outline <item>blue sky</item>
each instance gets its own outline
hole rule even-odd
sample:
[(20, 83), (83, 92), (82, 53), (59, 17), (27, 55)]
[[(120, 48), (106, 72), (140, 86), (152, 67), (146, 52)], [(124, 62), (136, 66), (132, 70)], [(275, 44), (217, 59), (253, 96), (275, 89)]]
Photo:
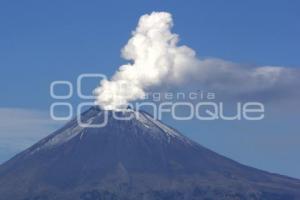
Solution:
[[(104, 73), (110, 76), (125, 61), (120, 58), (120, 50), (126, 43), (135, 27), (140, 16), (153, 11), (167, 11), (172, 13), (175, 24), (173, 31), (180, 35), (180, 43), (185, 44), (194, 49), (199, 57), (214, 57), (249, 65), (263, 65), (282, 66), (296, 69), (300, 67), (300, 38), (299, 9), (300, 3), (296, 1), (250, 1), (246, 2), (236, 1), (183, 1), (179, 2), (143, 1), (111, 1), (107, 2), (93, 1), (27, 1), (1, 1), (0, 6), (0, 109), (1, 118), (0, 125), (0, 150), (0, 162), (41, 138), (61, 124), (44, 124), (47, 119), (49, 107), (52, 102), (49, 92), (49, 85), (54, 80), (69, 80), (75, 83), (77, 76), (82, 73)], [(267, 116), (265, 120), (256, 123), (244, 122), (239, 123), (219, 122), (187, 122), (183, 124), (167, 121), (172, 125), (200, 143), (220, 153), (243, 163), (266, 170), (300, 178), (300, 160), (297, 155), (300, 150), (299, 124), (297, 120), (299, 109), (286, 109), (284, 104), (272, 104), (267, 107)], [(11, 114), (7, 109), (28, 110), (26, 116), (33, 116), (37, 128), (33, 130), (32, 121), (24, 123), (24, 118)], [(7, 126), (7, 118), (12, 119), (17, 123), (23, 125), (23, 131), (20, 137), (20, 130)], [(93, 88), (95, 83), (90, 83), (86, 87)]]

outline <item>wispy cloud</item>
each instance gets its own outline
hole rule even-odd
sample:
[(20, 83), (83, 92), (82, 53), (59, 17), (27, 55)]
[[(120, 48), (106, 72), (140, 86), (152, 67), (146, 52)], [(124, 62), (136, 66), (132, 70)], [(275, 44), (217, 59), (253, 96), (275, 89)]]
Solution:
[(15, 154), (28, 147), (40, 139), (44, 137), (49, 134), (57, 128), (60, 124), (59, 122), (51, 120), (49, 115), (47, 111), (43, 111), (30, 109), (16, 108), (0, 108), (0, 163), (8, 159)]
[(265, 102), (269, 101), (294, 100), (300, 98), (300, 91), (296, 88), (300, 88), (300, 70), (282, 66), (248, 66), (244, 64), (237, 63), (215, 58), (207, 58), (205, 59), (198, 59), (194, 67), (187, 74), (188, 78), (184, 79), (184, 83), (182, 82), (177, 85), (177, 88), (184, 87), (195, 88), (199, 89), (210, 90), (222, 96), (225, 96), (230, 98), (247, 99), (245, 100), (257, 99)]

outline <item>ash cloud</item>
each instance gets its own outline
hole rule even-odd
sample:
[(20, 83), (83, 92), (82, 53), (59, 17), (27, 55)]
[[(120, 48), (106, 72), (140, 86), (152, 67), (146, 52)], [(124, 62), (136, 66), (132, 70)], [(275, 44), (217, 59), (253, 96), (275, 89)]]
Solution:
[(187, 46), (183, 45), (178, 45), (179, 37), (177, 34), (170, 32), (173, 26), (173, 22), (171, 14), (166, 12), (154, 12), (140, 17), (137, 28), (133, 31), (132, 36), (122, 50), (122, 57), (130, 62), (122, 65), (110, 80), (103, 80), (93, 93), (96, 95), (96, 103), (104, 109), (111, 110), (125, 108), (130, 101), (140, 100), (144, 98), (146, 92), (153, 88), (177, 87), (182, 88), (195, 86), (234, 96), (251, 96), (268, 94), (270, 97), (282, 94), (286, 94), (291, 98), (295, 95), (299, 97), (299, 92), (293, 88), (300, 87), (300, 74), (299, 70), (280, 66), (262, 66), (249, 68), (244, 65), (220, 59), (214, 58), (201, 59), (197, 57), (195, 51)]

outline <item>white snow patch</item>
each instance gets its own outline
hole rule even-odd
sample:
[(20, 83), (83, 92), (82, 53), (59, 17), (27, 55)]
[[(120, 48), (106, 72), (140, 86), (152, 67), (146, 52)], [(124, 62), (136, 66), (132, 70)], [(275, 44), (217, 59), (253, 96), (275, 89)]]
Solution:
[(151, 129), (149, 128), (151, 128), (151, 124), (149, 122), (148, 118), (145, 117), (144, 114), (143, 114), (139, 112), (134, 112), (135, 116), (135, 117), (141, 124), (147, 128)]
[(182, 137), (182, 136), (172, 129), (162, 123), (158, 120), (153, 119), (151, 116), (147, 115), (145, 115), (145, 117), (157, 126), (169, 135), (175, 137)]
[[(50, 139), (40, 147), (33, 152), (30, 153), (33, 153), (40, 150), (41, 149), (59, 145), (67, 142), (78, 135), (80, 135), (80, 141), (84, 135), (86, 129), (78, 124), (77, 123), (66, 129), (62, 132), (56, 135), (52, 138)], [(94, 117), (88, 119), (86, 123), (91, 124), (93, 121)]]
[(155, 125), (165, 132), (167, 134), (168, 138), (168, 143), (172, 142), (171, 141), (171, 137), (176, 138), (190, 145), (194, 145), (193, 142), (184, 136), (180, 134), (174, 130), (170, 128), (158, 120), (155, 119), (149, 115), (145, 113), (143, 114), (140, 113), (140, 115), (144, 116), (143, 120), (148, 122), (149, 124), (149, 120)]
[(79, 134), (81, 134), (81, 133), (84, 128), (78, 125), (71, 127), (58, 134), (52, 138), (46, 143), (45, 142), (44, 147), (46, 147), (58, 145), (66, 142), (70, 140)]

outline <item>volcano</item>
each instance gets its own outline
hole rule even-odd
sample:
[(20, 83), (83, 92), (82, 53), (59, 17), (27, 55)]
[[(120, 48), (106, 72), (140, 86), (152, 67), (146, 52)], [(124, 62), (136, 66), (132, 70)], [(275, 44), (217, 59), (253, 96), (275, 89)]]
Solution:
[[(122, 112), (104, 111), (96, 107), (92, 107), (80, 115), (83, 122), (92, 125), (102, 123), (107, 113), (107, 125), (101, 128), (81, 127), (75, 119), (69, 122), (63, 127), (0, 166), (0, 200), (195, 200), (222, 199), (285, 200), (300, 199), (300, 180), (274, 174), (245, 166), (211, 151), (184, 136), (174, 129), (153, 118), (149, 113), (127, 110)], [(115, 116), (130, 118), (127, 120), (118, 120)]]

